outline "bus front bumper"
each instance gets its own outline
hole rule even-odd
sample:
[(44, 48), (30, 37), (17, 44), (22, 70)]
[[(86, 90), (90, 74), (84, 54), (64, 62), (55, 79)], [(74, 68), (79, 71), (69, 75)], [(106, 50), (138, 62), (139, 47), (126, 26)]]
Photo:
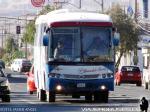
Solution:
[(87, 92), (92, 93), (99, 91), (113, 91), (114, 89), (114, 80), (113, 78), (105, 79), (99, 79), (85, 80), (81, 80), (65, 79), (49, 78), (49, 87), (48, 91), (52, 91), (56, 93), (65, 94), (70, 94), (75, 93), (86, 94)]

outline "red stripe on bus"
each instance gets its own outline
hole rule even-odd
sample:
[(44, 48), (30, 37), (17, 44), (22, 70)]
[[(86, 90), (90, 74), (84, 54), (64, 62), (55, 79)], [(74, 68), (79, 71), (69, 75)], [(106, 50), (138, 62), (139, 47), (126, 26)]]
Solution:
[(49, 25), (52, 27), (63, 27), (76, 26), (112, 26), (112, 23), (110, 22), (54, 22)]

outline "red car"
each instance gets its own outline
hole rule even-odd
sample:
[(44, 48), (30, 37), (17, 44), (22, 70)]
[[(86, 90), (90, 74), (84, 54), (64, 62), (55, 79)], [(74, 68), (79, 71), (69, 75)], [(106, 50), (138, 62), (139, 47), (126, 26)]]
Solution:
[(27, 91), (31, 94), (33, 94), (34, 91), (36, 91), (36, 88), (34, 80), (34, 67), (32, 66), (29, 72), (26, 72), (27, 78)]
[(142, 77), (139, 67), (135, 66), (122, 66), (121, 70), (116, 72), (115, 77), (115, 84), (118, 85), (122, 84), (123, 83), (127, 83), (136, 84), (137, 86), (141, 86), (142, 84)]

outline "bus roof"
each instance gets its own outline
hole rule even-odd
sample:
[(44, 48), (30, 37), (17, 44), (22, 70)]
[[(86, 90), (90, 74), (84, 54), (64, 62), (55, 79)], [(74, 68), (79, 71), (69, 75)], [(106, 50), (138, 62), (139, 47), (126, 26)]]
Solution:
[(47, 23), (49, 25), (54, 22), (108, 22), (112, 23), (112, 20), (109, 15), (102, 14), (98, 13), (87, 12), (71, 11), (70, 11), (66, 9), (60, 9), (62, 10), (58, 10), (47, 13), (46, 15), (42, 15), (37, 18), (36, 23), (37, 24), (43, 23)]

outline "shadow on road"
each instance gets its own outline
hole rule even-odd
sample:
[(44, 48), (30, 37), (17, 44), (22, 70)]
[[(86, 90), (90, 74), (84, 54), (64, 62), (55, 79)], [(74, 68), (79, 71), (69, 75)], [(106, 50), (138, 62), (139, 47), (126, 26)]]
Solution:
[[(123, 98), (110, 98), (108, 101), (108, 103), (114, 104), (119, 103), (139, 103), (140, 101), (140, 99), (136, 99), (126, 98), (128, 99), (121, 97)], [(87, 103), (92, 103), (90, 102), (88, 102), (83, 99), (69, 99), (67, 100), (63, 100), (61, 101), (72, 103), (84, 103), (82, 104)], [(91, 102), (94, 103), (98, 103), (93, 101)], [(101, 103), (101, 102), (100, 101), (100, 103)]]

